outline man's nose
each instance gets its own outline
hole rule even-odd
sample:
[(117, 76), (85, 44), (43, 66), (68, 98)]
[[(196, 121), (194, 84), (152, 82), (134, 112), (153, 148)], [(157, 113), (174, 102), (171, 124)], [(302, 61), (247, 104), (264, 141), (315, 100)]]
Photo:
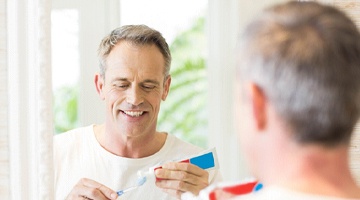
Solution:
[(144, 100), (143, 95), (138, 87), (131, 87), (131, 88), (127, 90), (127, 95), (126, 99), (127, 103), (131, 104), (136, 106), (142, 104)]

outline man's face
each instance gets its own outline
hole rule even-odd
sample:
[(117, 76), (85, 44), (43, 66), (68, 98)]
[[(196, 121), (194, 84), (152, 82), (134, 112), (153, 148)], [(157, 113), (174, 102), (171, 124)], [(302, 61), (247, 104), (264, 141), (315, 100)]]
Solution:
[(101, 78), (100, 82), (104, 83), (101, 90), (100, 95), (106, 102), (106, 120), (107, 126), (110, 125), (110, 129), (130, 137), (135, 137), (147, 134), (155, 133), (156, 129), (157, 118), (160, 107), (161, 100), (165, 100), (168, 93), (171, 79), (169, 75), (164, 81), (164, 73), (165, 64), (164, 59), (160, 51), (155, 45), (147, 45), (139, 46), (126, 41), (120, 41), (111, 51), (107, 58), (105, 77), (105, 81)]

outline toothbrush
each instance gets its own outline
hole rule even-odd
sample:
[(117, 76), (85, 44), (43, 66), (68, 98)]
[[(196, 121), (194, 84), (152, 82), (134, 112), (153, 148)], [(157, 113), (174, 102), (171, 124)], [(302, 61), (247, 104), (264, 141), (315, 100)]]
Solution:
[(137, 183), (135, 186), (130, 187), (123, 190), (121, 190), (117, 192), (118, 196), (120, 196), (127, 192), (135, 189), (141, 186), (145, 183), (147, 179), (146, 176), (145, 176), (138, 178)]

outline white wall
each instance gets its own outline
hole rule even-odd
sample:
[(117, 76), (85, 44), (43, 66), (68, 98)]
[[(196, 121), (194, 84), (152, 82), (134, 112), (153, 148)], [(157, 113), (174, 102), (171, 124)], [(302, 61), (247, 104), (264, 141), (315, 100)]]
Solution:
[(94, 74), (99, 71), (99, 66), (97, 56), (97, 50), (102, 38), (119, 25), (119, 4), (117, 0), (94, 0), (90, 1), (86, 0), (78, 0), (81, 5), (88, 5), (86, 6), (80, 6), (80, 31), (79, 46), (81, 50), (80, 53), (80, 72), (81, 76), (80, 81), (80, 100), (81, 104), (79, 104), (79, 120), (81, 124), (86, 125), (96, 123), (103, 123), (105, 114), (104, 104), (97, 95), (94, 82)]
[(245, 170), (241, 165), (241, 161), (238, 155), (239, 150), (236, 141), (233, 118), (235, 116), (233, 107), (233, 99), (234, 73), (235, 69), (234, 64), (234, 49), (236, 42), (236, 38), (238, 30), (238, 24), (239, 2), (235, 0), (224, 1), (218, 0), (209, 1), (208, 31), (209, 39), (209, 54), (207, 62), (208, 68), (208, 83), (209, 99), (208, 103), (209, 107), (209, 146), (216, 146), (222, 174), (225, 179), (233, 179), (243, 175)]
[(7, 58), (6, 60), (7, 55), (6, 46), (7, 45), (6, 38), (7, 40), (6, 33), (7, 29), (6, 28), (6, 0), (0, 0), (0, 189), (0, 199), (10, 199), (10, 174), (9, 159), (8, 128), (7, 124), (8, 122), (7, 118), (8, 112), (7, 91), (8, 93), (7, 86)]

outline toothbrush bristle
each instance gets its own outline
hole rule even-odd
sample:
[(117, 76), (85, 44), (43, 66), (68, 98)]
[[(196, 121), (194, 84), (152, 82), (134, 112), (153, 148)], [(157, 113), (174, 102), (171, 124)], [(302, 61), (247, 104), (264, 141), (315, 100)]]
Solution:
[(138, 182), (138, 186), (139, 186), (143, 185), (146, 181), (146, 179), (147, 181), (146, 176), (139, 178), (137, 184)]

